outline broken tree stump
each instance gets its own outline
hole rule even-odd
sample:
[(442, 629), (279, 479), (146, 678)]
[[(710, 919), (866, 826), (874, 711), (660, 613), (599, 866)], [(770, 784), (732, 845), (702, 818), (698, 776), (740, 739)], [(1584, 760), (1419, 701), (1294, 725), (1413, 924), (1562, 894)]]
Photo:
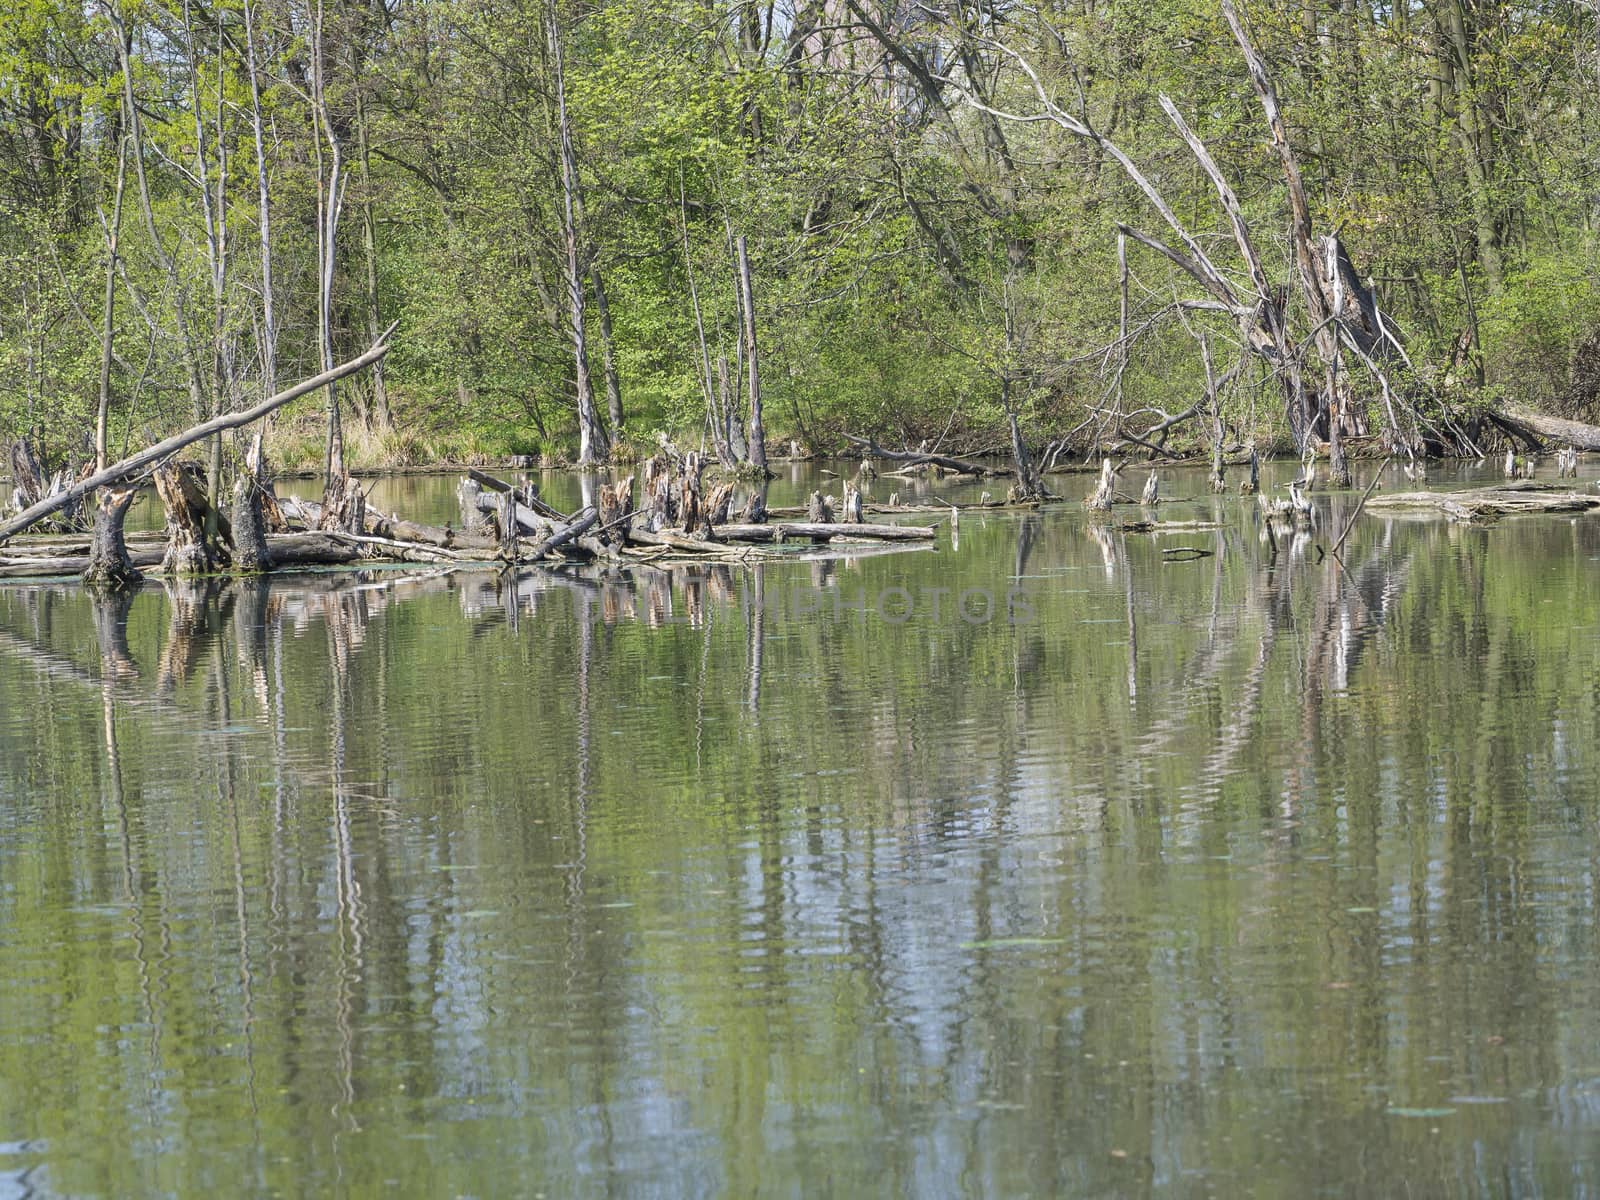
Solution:
[(1117, 471), (1111, 459), (1108, 457), (1103, 459), (1096, 489), (1085, 502), (1086, 506), (1092, 510), (1106, 512), (1110, 511), (1114, 502)]
[(231, 539), (231, 526), (218, 514), (216, 526), (219, 536), (213, 541), (206, 535), (206, 519), (213, 506), (192, 473), (179, 464), (161, 468), (153, 473), (153, 480), (166, 512), (167, 550), (162, 562), (162, 571), (169, 575), (197, 575), (211, 573), (228, 562), (228, 552), (224, 542)]
[(599, 494), (599, 523), (601, 527), (601, 536), (607, 544), (621, 544), (626, 538), (626, 525), (634, 510), (633, 497), (634, 476), (629, 476), (601, 486)]
[(862, 500), (860, 490), (855, 484), (846, 480), (843, 486), (842, 514), (839, 519), (844, 523), (862, 525), (863, 519)]
[(144, 575), (134, 566), (126, 545), (124, 525), (127, 512), (137, 494), (137, 488), (111, 489), (101, 490), (96, 500), (94, 525), (88, 565), (81, 576), (85, 584), (108, 588), (131, 587), (141, 582)]
[(807, 508), (807, 521), (814, 524), (826, 524), (834, 522), (835, 516), (830, 498), (825, 497), (818, 491), (813, 491), (808, 499)]

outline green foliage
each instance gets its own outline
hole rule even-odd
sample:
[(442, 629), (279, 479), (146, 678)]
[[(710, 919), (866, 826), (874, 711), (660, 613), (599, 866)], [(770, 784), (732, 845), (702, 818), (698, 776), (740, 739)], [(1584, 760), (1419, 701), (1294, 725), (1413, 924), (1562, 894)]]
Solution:
[[(557, 12), (578, 178), (579, 258), (604, 280), (628, 437), (659, 428), (694, 439), (707, 423), (697, 300), (715, 389), (721, 359), (736, 405), (745, 405), (732, 239), (749, 241), (768, 432), (827, 442), (845, 430), (996, 445), (1011, 395), (1034, 439), (1101, 425), (1118, 319), (1117, 224), (1170, 236), (1144, 196), (1106, 155), (1047, 121), (989, 121), (958, 89), (975, 83), (995, 109), (1037, 114), (1036, 85), (987, 39), (992, 34), (1026, 54), (1046, 95), (1118, 141), (1227, 272), (1244, 275), (1213, 191), (1156, 101), (1170, 95), (1233, 184), (1274, 283), (1291, 279), (1282, 176), (1218, 7), (1126, 4), (1044, 10), (1053, 35), (1014, 11), (984, 8), (937, 17), (876, 10), (873, 29), (845, 9), (814, 25), (808, 8), (747, 31), (745, 16), (678, 0), (620, 0)], [(1551, 404), (1566, 390), (1574, 348), (1597, 322), (1591, 204), (1597, 119), (1584, 90), (1594, 55), (1567, 8), (1398, 10), (1350, 5), (1315, 15), (1273, 4), (1251, 12), (1253, 34), (1274, 76), (1321, 229), (1339, 228), (1428, 380), (1472, 327), (1493, 394)], [(401, 323), (385, 377), (404, 444), (374, 457), (404, 461), (438, 438), (572, 450), (575, 387), (548, 6), (520, 0), (402, 6), (381, 26), (364, 5), (325, 8), (322, 57), (346, 181), (334, 275), (336, 356), (360, 351), (374, 328)], [(269, 352), (279, 381), (312, 372), (319, 361), (316, 227), (331, 154), (307, 90), (315, 32), (305, 0), (252, 9), (272, 221), (277, 344), (264, 339), (255, 142), (242, 5), (236, 0), (179, 21), (125, 4), (151, 207), (147, 223), (131, 170), (121, 231), (111, 386), (115, 438), (144, 440), (192, 417), (186, 356), (198, 369), (202, 405), (232, 405), (259, 393)], [(58, 442), (80, 441), (96, 404), (108, 216), (124, 119), (111, 21), (54, 0), (27, 0), (0, 21), (0, 437), (37, 426)], [(1132, 344), (1121, 394), (1129, 422), (1189, 407), (1202, 385), (1195, 345), (1164, 308), (1186, 284), (1163, 259), (1132, 247)], [(1252, 370), (1229, 402), (1231, 427), (1268, 438), (1282, 415)], [(591, 369), (603, 387), (593, 277), (584, 279)], [(955, 84), (920, 85), (912, 66), (935, 47)], [(1229, 323), (1204, 316), (1223, 370), (1236, 358)], [(217, 293), (209, 221), (226, 223), (228, 257)], [(365, 402), (359, 412), (378, 446), (384, 417)]]

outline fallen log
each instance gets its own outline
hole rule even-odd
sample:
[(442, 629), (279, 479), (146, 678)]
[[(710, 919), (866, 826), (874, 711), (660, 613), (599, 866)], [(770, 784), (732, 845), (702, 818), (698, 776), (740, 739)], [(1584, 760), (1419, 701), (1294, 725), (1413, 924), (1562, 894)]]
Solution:
[(809, 539), (817, 541), (921, 541), (934, 539), (937, 533), (936, 526), (821, 523), (808, 522), (775, 522), (761, 525), (731, 524), (717, 527), (717, 538), (728, 541), (767, 542), (794, 539)]
[[(321, 533), (268, 534), (267, 545), (275, 568), (349, 564), (361, 556), (360, 546), (342, 542), (339, 538), (352, 536)], [(81, 575), (91, 566), (91, 555), (85, 553), (73, 555), (0, 555), (0, 578), (24, 578)], [(136, 569), (153, 571), (161, 566), (166, 553), (165, 547), (130, 550), (128, 563)]]
[[(407, 521), (368, 507), (366, 511), (364, 533), (373, 537), (391, 539), (397, 542), (417, 543), (448, 550), (466, 550), (493, 551), (499, 546), (495, 538), (479, 533), (472, 533)], [(284, 497), (278, 501), (285, 516), (299, 521), (309, 529), (315, 529), (320, 522), (321, 508), (320, 502)]]
[(862, 438), (845, 434), (847, 440), (866, 449), (868, 455), (889, 461), (917, 465), (928, 464), (961, 474), (999, 476), (1015, 473), (1009, 468), (996, 468), (951, 457), (920, 451), (910, 451), (898, 452), (881, 449), (872, 438)]
[(94, 490), (123, 480), (142, 472), (195, 442), (224, 431), (252, 424), (298, 398), (354, 373), (382, 359), (390, 347), (384, 343), (395, 327), (391, 325), (372, 347), (358, 357), (299, 383), (247, 410), (218, 416), (177, 434), (89, 476), (75, 484), (30, 506), (18, 515), (0, 524), (0, 544), (52, 514), (76, 503)]
[(1417, 492), (1376, 495), (1367, 500), (1365, 506), (1368, 511), (1433, 510), (1457, 520), (1492, 520), (1504, 515), (1582, 512), (1600, 508), (1600, 494), (1579, 492), (1543, 484), (1523, 483), (1451, 492)]
[[(469, 478), (492, 491), (499, 493), (509, 492), (516, 495), (519, 502), (547, 521), (562, 523), (569, 521), (569, 517), (542, 500), (533, 486), (517, 487), (475, 468), (469, 468), (467, 473)], [(523, 519), (519, 512), (519, 522)]]
[(1548, 440), (1563, 443), (1576, 449), (1587, 451), (1600, 451), (1600, 427), (1537, 413), (1524, 409), (1517, 408), (1509, 411), (1506, 416), (1517, 424)]
[(529, 561), (537, 561), (545, 557), (552, 551), (580, 537), (593, 527), (598, 522), (598, 510), (590, 508), (582, 511), (570, 524), (554, 533), (533, 547), (525, 557)]

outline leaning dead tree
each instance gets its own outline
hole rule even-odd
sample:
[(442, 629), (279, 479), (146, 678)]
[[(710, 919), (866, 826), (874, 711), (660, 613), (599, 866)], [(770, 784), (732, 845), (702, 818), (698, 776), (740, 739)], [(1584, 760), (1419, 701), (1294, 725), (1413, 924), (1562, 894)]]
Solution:
[(994, 118), (1021, 123), (1050, 123), (1095, 145), (1138, 188), (1171, 232), (1162, 237), (1119, 222), (1117, 232), (1162, 256), (1198, 286), (1200, 294), (1179, 300), (1181, 310), (1222, 315), (1234, 324), (1242, 346), (1269, 366), (1282, 391), (1285, 416), (1298, 449), (1325, 442), (1336, 482), (1348, 482), (1344, 439), (1367, 434), (1365, 406), (1354, 401), (1353, 365), (1378, 382), (1386, 441), (1408, 455), (1423, 449), (1457, 450), (1471, 447), (1465, 432), (1425, 412), (1415, 391), (1399, 389), (1390, 375), (1396, 366), (1411, 366), (1398, 334), (1380, 309), (1375, 293), (1358, 275), (1336, 230), (1319, 234), (1314, 227), (1302, 173), (1283, 118), (1274, 82), (1231, 0), (1222, 0), (1222, 12), (1240, 49), (1282, 173), (1290, 217), (1289, 233), (1294, 267), (1293, 287), (1274, 283), (1239, 198), (1221, 167), (1169, 97), (1161, 95), (1160, 106), (1215, 192), (1246, 279), (1240, 282), (1220, 269), (1200, 239), (1183, 222), (1158, 186), (1120, 146), (1084, 119), (1057, 104), (1037, 69), (1025, 56), (1000, 42), (991, 43), (1024, 74), (1039, 108), (1031, 114), (1006, 111), (989, 104), (967, 81), (946, 77), (972, 107)]
[(355, 373), (380, 360), (390, 348), (385, 339), (394, 331), (392, 325), (381, 340), (361, 355), (268, 398), (250, 409), (214, 417), (153, 445), (34, 503), (12, 518), (0, 523), (0, 545), (53, 514), (81, 502), (84, 497), (100, 489), (138, 477), (158, 466), (189, 445), (224, 431), (251, 425), (296, 399)]

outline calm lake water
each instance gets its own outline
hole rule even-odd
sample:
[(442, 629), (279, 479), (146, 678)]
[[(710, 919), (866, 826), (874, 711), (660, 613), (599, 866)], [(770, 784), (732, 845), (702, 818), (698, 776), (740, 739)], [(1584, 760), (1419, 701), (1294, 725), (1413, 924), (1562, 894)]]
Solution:
[[(0, 1197), (184, 1194), (571, 1196), (1600, 1195), (1600, 517), (1526, 517), (1483, 528), (1363, 516), (1337, 565), (1321, 561), (1356, 497), (1320, 494), (1321, 531), (1271, 551), (1248, 501), (1205, 495), (1201, 473), (1169, 472), (1163, 520), (1221, 517), (1226, 527), (1161, 538), (1101, 530), (1076, 505), (967, 516), (932, 549), (738, 569), (432, 573), (390, 569), (163, 588), (100, 604), (70, 584), (0, 588)], [(451, 516), (454, 480), (386, 480), (372, 502), (424, 520)], [(796, 467), (771, 496), (792, 503), (814, 480)], [(576, 483), (551, 477), (546, 495), (575, 503)]]

